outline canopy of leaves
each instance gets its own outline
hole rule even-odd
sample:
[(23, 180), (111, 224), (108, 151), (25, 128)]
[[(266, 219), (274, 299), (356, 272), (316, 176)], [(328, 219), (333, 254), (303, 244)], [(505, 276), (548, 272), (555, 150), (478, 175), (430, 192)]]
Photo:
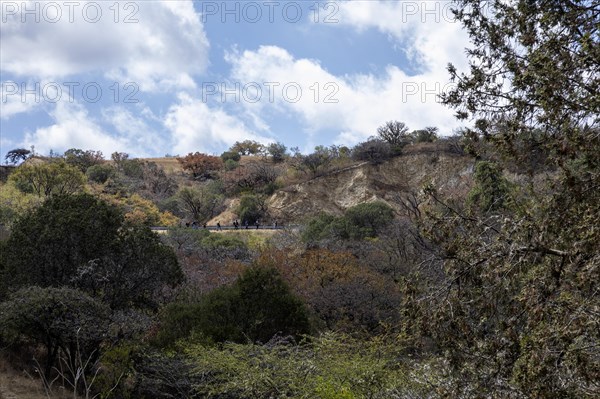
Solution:
[(247, 224), (252, 225), (260, 221), (261, 218), (265, 215), (266, 211), (266, 205), (264, 202), (264, 198), (259, 196), (253, 195), (245, 195), (240, 199), (240, 203), (237, 210), (238, 215), (242, 224), (243, 225)]
[(181, 163), (183, 169), (190, 172), (195, 179), (200, 179), (202, 180), (212, 178), (215, 172), (223, 168), (223, 163), (222, 158), (197, 152), (195, 153), (189, 153), (186, 157), (176, 159)]
[(106, 164), (99, 164), (97, 165), (93, 165), (88, 168), (86, 172), (86, 175), (89, 180), (96, 183), (103, 184), (109, 179), (115, 176), (116, 171), (112, 165)]
[(19, 148), (17, 149), (9, 150), (5, 157), (5, 160), (12, 164), (16, 164), (20, 161), (23, 161), (27, 159), (31, 153), (31, 151), (23, 148)]
[(308, 243), (313, 243), (325, 239), (362, 239), (370, 237), (376, 237), (394, 219), (394, 213), (392, 208), (385, 203), (376, 201), (376, 202), (365, 203), (359, 204), (346, 210), (345, 214), (339, 217), (323, 214), (309, 220), (302, 234), (303, 240)]
[(29, 287), (20, 290), (11, 295), (8, 301), (0, 303), (0, 335), (4, 342), (17, 346), (22, 345), (44, 345), (46, 349), (46, 361), (45, 373), (48, 378), (60, 351), (74, 355), (74, 347), (86, 358), (99, 348), (107, 329), (109, 318), (108, 307), (79, 291), (67, 288), (49, 288)]
[(235, 152), (241, 155), (258, 155), (264, 153), (265, 149), (263, 145), (255, 141), (251, 140), (245, 140), (241, 142), (236, 141), (229, 150), (231, 152)]
[(103, 155), (101, 151), (97, 151), (89, 150), (84, 151), (80, 149), (73, 148), (68, 150), (64, 153), (63, 157), (66, 163), (73, 166), (77, 167), (82, 173), (86, 173), (87, 169), (92, 166), (101, 164), (105, 162)]
[(15, 184), (21, 191), (28, 193), (33, 193), (41, 197), (46, 197), (54, 195), (59, 195), (72, 194), (81, 190), (85, 183), (85, 175), (77, 168), (68, 164), (63, 161), (52, 161), (52, 162), (33, 164), (25, 164), (21, 165), (10, 175), (9, 180)]
[(499, 169), (484, 163), (478, 168), (473, 203), (483, 208), (467, 212), (444, 198), (429, 186), (428, 218), (423, 221), (424, 233), (443, 249), (444, 277), (441, 281), (431, 281), (414, 304), (422, 307), (426, 331), (446, 353), (449, 364), (458, 377), (446, 394), (453, 397), (499, 395), (504, 397), (573, 398), (598, 397), (600, 393), (600, 352), (597, 344), (600, 340), (599, 293), (600, 276), (599, 231), (600, 208), (600, 136), (598, 129), (600, 111), (598, 66), (600, 62), (598, 39), (600, 12), (597, 2), (578, 0), (567, 2), (458, 0), (455, 13), (471, 37), (470, 70), (462, 75), (451, 65), (449, 70), (457, 85), (441, 98), (456, 109), (459, 118), (478, 118), (470, 137), (491, 144), (512, 165), (529, 165), (532, 145), (520, 146), (527, 142), (543, 149), (541, 161), (554, 169), (551, 180), (537, 181), (531, 176), (518, 186), (525, 195), (505, 201)]
[(179, 190), (176, 196), (178, 200), (180, 207), (192, 221), (203, 223), (209, 220), (217, 214), (223, 203), (224, 199), (223, 195), (218, 193), (218, 191), (215, 186), (207, 185), (209, 186), (197, 187), (185, 187)]
[(175, 285), (182, 279), (182, 272), (172, 250), (161, 243), (158, 236), (146, 227), (126, 225), (118, 209), (87, 194), (52, 197), (36, 210), (24, 216), (14, 225), (7, 243), (6, 250), (2, 257), (5, 273), (2, 279), (5, 290), (30, 285), (58, 287), (67, 286), (81, 289), (93, 296), (97, 296), (115, 308), (134, 306), (154, 306), (156, 302), (153, 294), (166, 284)]
[(274, 142), (276, 143), (270, 143), (266, 148), (266, 150), (271, 157), (272, 161), (276, 163), (283, 162), (287, 153), (287, 148), (283, 143), (279, 142)]
[(275, 334), (299, 336), (310, 331), (310, 326), (306, 309), (302, 302), (293, 295), (276, 270), (261, 268), (250, 268), (245, 271), (233, 285), (218, 288), (201, 298), (200, 302), (195, 304), (175, 303), (167, 306), (163, 312), (161, 329), (156, 341), (162, 345), (170, 345), (178, 339), (184, 338), (193, 333), (197, 339), (206, 342), (268, 342)]
[(356, 160), (370, 162), (374, 164), (378, 164), (388, 159), (392, 156), (392, 148), (388, 142), (378, 139), (373, 139), (357, 144), (352, 150), (352, 158)]

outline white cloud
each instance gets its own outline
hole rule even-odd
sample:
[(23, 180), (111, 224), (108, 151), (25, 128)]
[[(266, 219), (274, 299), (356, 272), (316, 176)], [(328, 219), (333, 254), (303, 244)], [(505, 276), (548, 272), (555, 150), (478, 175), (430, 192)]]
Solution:
[(102, 73), (106, 78), (117, 80), (123, 84), (129, 81), (137, 82), (142, 91), (164, 90), (175, 87), (195, 87), (192, 75), (204, 72), (208, 63), (208, 42), (199, 16), (194, 10), (192, 1), (180, 1), (116, 2), (42, 2), (38, 1), (2, 2), (2, 17), (7, 19), (0, 24), (2, 43), (0, 50), (0, 69), (18, 76), (35, 77), (41, 79), (61, 78), (86, 73)]
[[(245, 51), (241, 54), (229, 55), (228, 59), (232, 66), (232, 78), (244, 82), (278, 82), (272, 104), (265, 94), (259, 104), (243, 103), (250, 112), (260, 113), (270, 108), (283, 112), (291, 112), (300, 118), (309, 132), (317, 133), (322, 129), (333, 129), (339, 132), (337, 143), (353, 144), (374, 134), (377, 127), (389, 120), (397, 119), (403, 121), (413, 129), (422, 128), (426, 126), (437, 126), (444, 132), (448, 132), (459, 125), (453, 116), (453, 111), (439, 104), (436, 95), (443, 89), (446, 82), (441, 80), (434, 74), (426, 73), (416, 76), (409, 76), (396, 66), (388, 66), (384, 74), (380, 76), (365, 74), (338, 76), (331, 74), (316, 61), (305, 59), (294, 59), (286, 50), (271, 46), (264, 46), (255, 51)], [(297, 102), (287, 101), (281, 89), (288, 83), (298, 84), (301, 89), (302, 95)], [(320, 92), (315, 98), (317, 86)]]
[[(388, 65), (382, 74), (360, 74), (336, 76), (326, 70), (318, 61), (309, 59), (296, 59), (285, 49), (274, 46), (261, 46), (256, 51), (231, 52), (225, 58), (232, 66), (231, 79), (243, 82), (278, 82), (280, 88), (287, 83), (296, 83), (302, 88), (302, 97), (296, 102), (286, 101), (281, 90), (275, 92), (275, 102), (270, 102), (264, 95), (259, 103), (244, 103), (246, 109), (257, 114), (270, 110), (277, 112), (291, 112), (302, 120), (307, 132), (317, 134), (321, 129), (337, 130), (339, 134), (336, 140), (340, 143), (352, 144), (374, 134), (377, 127), (389, 120), (401, 120), (414, 129), (430, 126), (438, 126), (444, 135), (461, 125), (454, 117), (454, 111), (440, 104), (437, 95), (451, 87), (446, 66), (450, 61), (459, 68), (465, 68), (467, 64), (464, 48), (468, 45), (467, 35), (453, 18), (449, 2), (369, 1), (339, 1), (336, 16), (339, 23), (326, 25), (333, 30), (343, 26), (355, 28), (358, 33), (374, 28), (387, 35), (419, 68), (417, 75), (408, 73), (398, 66)], [(326, 99), (337, 101), (329, 104)]]
[[(60, 101), (55, 106), (50, 115), (54, 121), (53, 125), (37, 129), (33, 132), (26, 132), (23, 145), (27, 147), (34, 145), (37, 152), (44, 154), (51, 151), (62, 152), (71, 148), (88, 149), (102, 151), (105, 157), (109, 157), (111, 153), (116, 151), (125, 152), (137, 157), (144, 157), (164, 151), (164, 140), (148, 126), (143, 119), (135, 116), (129, 111), (119, 107), (108, 108), (102, 111), (103, 120), (99, 121), (90, 116), (86, 108), (77, 102)], [(117, 134), (109, 132), (103, 128), (101, 122), (112, 124), (115, 128)]]
[[(23, 93), (21, 87), (18, 83), (10, 81), (2, 81), (0, 84), (0, 119), (7, 120), (17, 114), (31, 111), (41, 103), (39, 102), (28, 100), (26, 96)], [(31, 87), (33, 85), (29, 84), (27, 86)]]
[(104, 119), (114, 127), (119, 137), (127, 142), (129, 147), (135, 149), (137, 156), (149, 156), (153, 154), (159, 154), (168, 152), (166, 149), (166, 140), (146, 121), (154, 121), (152, 114), (148, 120), (147, 108), (143, 108), (139, 116), (134, 115), (130, 110), (122, 106), (114, 106), (102, 110), (102, 115)]
[(113, 151), (126, 151), (128, 146), (126, 141), (118, 138), (112, 137), (103, 130), (94, 120), (90, 119), (87, 110), (77, 103), (59, 102), (50, 114), (55, 123), (47, 127), (39, 128), (32, 133), (26, 133), (24, 143), (27, 147), (34, 145), (38, 153), (49, 153), (51, 150), (60, 152), (70, 148), (90, 149), (99, 150), (103, 152), (105, 156), (110, 154)]
[(221, 108), (213, 109), (208, 107), (206, 103), (183, 93), (178, 96), (179, 102), (171, 106), (164, 120), (164, 124), (171, 133), (172, 146), (174, 153), (181, 155), (197, 151), (209, 153), (218, 153), (222, 151), (224, 146), (230, 146), (236, 141), (250, 139), (265, 143), (272, 141), (255, 133), (239, 119), (230, 115)]
[(459, 68), (467, 66), (464, 48), (468, 45), (468, 36), (459, 22), (454, 19), (451, 10), (453, 4), (449, 1), (378, 1), (345, 1), (337, 2), (339, 9), (339, 24), (327, 25), (332, 27), (341, 26), (350, 26), (356, 28), (359, 32), (368, 29), (373, 28), (391, 36), (411, 59), (418, 62), (429, 71), (444, 69), (448, 62), (452, 62)]

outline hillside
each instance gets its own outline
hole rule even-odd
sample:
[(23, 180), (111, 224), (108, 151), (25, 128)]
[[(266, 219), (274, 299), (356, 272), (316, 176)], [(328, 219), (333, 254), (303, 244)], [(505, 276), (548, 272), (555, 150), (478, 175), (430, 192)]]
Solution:
[(339, 215), (345, 210), (360, 203), (381, 200), (398, 210), (398, 200), (406, 193), (419, 192), (425, 183), (432, 183), (448, 194), (465, 193), (469, 186), (474, 162), (472, 158), (446, 154), (424, 153), (417, 153), (397, 157), (378, 165), (366, 163), (281, 189), (271, 196), (268, 203), (273, 217), (287, 222), (301, 220), (321, 212)]

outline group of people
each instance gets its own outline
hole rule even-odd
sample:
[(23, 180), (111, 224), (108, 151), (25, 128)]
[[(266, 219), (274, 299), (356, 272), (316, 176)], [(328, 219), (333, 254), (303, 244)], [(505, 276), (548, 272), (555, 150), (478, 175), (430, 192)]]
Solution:
[[(195, 221), (191, 222), (187, 222), (186, 221), (185, 226), (189, 228), (190, 227), (194, 229), (198, 229), (199, 227), (199, 223)], [(238, 220), (234, 220), (232, 224), (237, 231), (240, 227), (241, 225)], [(260, 228), (260, 224), (259, 220), (255, 220), (257, 221), (251, 226), (256, 226), (256, 230)], [(250, 228), (251, 224), (249, 224), (247, 220), (243, 224), (246, 230)], [(216, 226), (217, 230), (222, 230), (222, 227), (219, 221), (217, 221)], [(275, 220), (273, 225), (276, 229), (278, 226), (278, 222), (276, 221)], [(202, 226), (203, 230), (207, 228), (207, 224), (205, 222)]]
[[(240, 228), (240, 223), (238, 220), (234, 220), (233, 223), (233, 225), (236, 230)], [(247, 220), (244, 222), (245, 229), (248, 229), (250, 225)], [(259, 229), (260, 225), (260, 223), (258, 219), (255, 223), (256, 229)]]

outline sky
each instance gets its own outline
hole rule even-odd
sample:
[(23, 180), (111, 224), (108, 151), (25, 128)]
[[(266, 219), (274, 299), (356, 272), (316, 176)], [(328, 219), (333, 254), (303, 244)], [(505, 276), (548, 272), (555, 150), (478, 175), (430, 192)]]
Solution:
[(70, 148), (101, 150), (106, 157), (117, 150), (138, 157), (158, 157), (199, 151), (218, 155), (237, 141), (251, 139), (266, 144), (277, 141), (309, 153), (316, 145), (354, 145), (376, 134), (377, 127), (392, 119), (404, 122), (412, 130), (434, 125), (446, 136), (461, 126), (454, 116), (454, 111), (440, 104), (437, 94), (452, 87), (446, 67), (450, 61), (461, 71), (468, 67), (465, 55), (468, 37), (453, 18), (448, 1), (190, 1), (183, 0), (145, 1), (1, 1), (0, 6), (0, 154), (15, 148), (35, 146), (36, 154), (61, 153)]

